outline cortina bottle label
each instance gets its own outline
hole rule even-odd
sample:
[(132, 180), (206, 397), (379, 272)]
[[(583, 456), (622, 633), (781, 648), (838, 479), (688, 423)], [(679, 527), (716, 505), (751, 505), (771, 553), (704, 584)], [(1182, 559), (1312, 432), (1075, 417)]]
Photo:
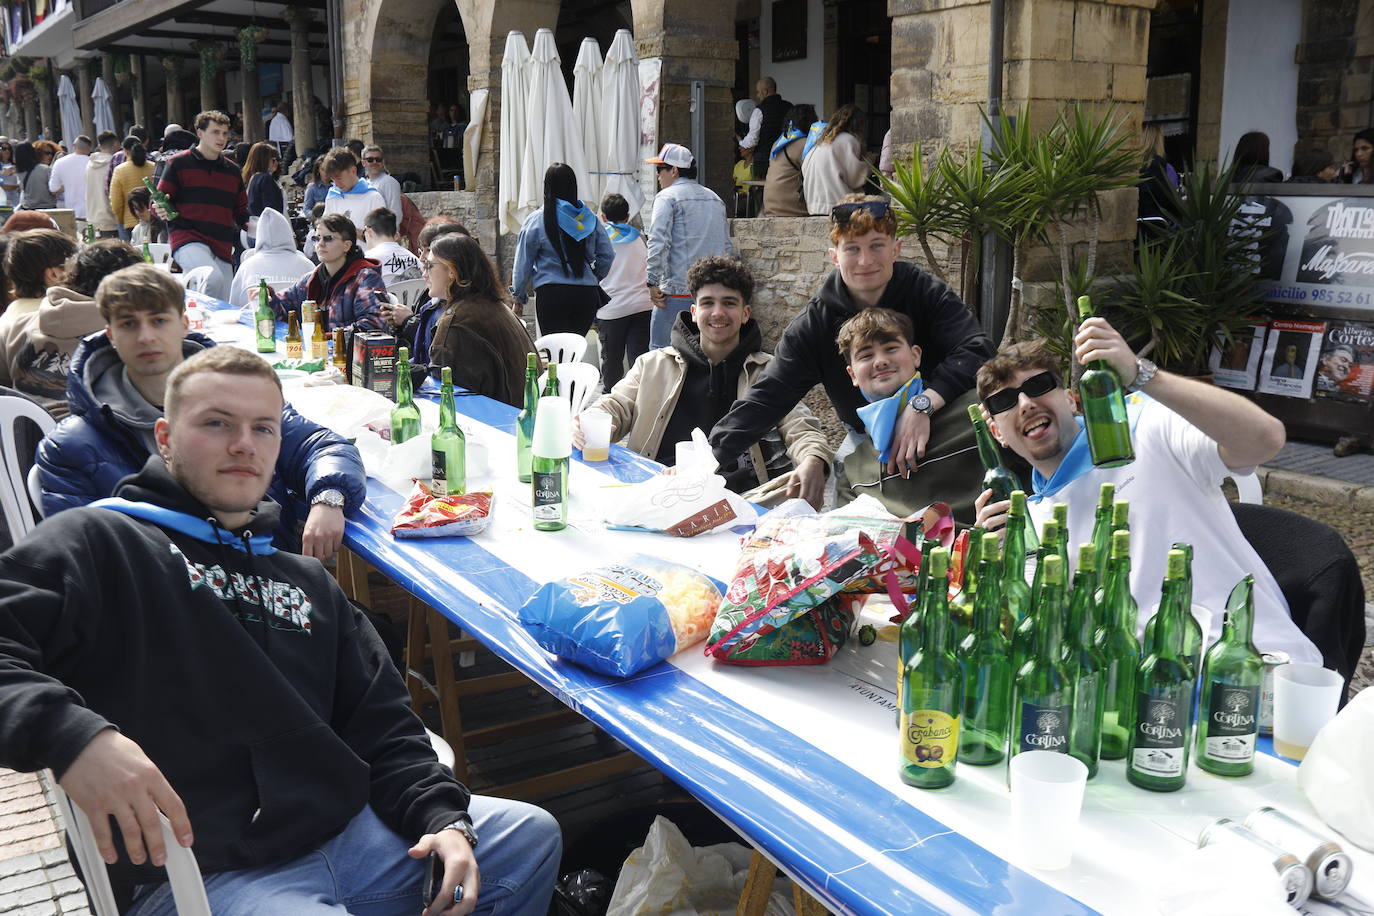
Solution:
[(903, 715), (903, 756), (909, 763), (925, 768), (938, 768), (954, 762), (958, 744), (960, 719), (941, 711), (922, 709)]
[(1187, 711), (1184, 704), (1172, 698), (1141, 694), (1138, 700), (1135, 751), (1130, 765), (1145, 774), (1161, 777), (1174, 777), (1183, 774), (1185, 731)]
[(1021, 719), (1019, 737), (1020, 751), (1045, 750), (1067, 753), (1070, 717), (1070, 709), (1069, 705), (1055, 706), (1043, 706), (1026, 703), (1021, 705)]
[(1256, 738), (1259, 691), (1257, 687), (1231, 685), (1213, 682), (1207, 714), (1207, 732), (1204, 755), (1219, 762), (1244, 762), (1253, 758)]
[(533, 492), (533, 516), (536, 521), (558, 521), (561, 516), (561, 505), (563, 501), (562, 476), (559, 471), (534, 473), (532, 478)]
[(264, 318), (257, 323), (257, 333), (260, 337), (267, 338), (272, 338), (275, 334), (275, 320)]
[(431, 449), (432, 484), (431, 491), (435, 496), (447, 496), (446, 457), (446, 453), (439, 449)]

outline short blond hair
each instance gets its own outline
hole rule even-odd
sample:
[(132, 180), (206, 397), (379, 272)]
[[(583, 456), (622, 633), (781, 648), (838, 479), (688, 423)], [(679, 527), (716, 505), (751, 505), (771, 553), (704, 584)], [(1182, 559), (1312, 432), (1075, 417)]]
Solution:
[(108, 325), (118, 313), (128, 311), (156, 313), (171, 312), (181, 316), (185, 309), (185, 291), (171, 275), (150, 264), (140, 263), (117, 270), (101, 280), (95, 292), (95, 303), (102, 318)]
[(258, 377), (270, 380), (278, 393), (282, 394), (280, 380), (269, 363), (254, 353), (234, 346), (226, 345), (206, 348), (181, 362), (168, 376), (165, 390), (164, 415), (170, 419), (179, 409), (183, 390), (189, 378), (202, 373), (217, 373), (245, 377)]

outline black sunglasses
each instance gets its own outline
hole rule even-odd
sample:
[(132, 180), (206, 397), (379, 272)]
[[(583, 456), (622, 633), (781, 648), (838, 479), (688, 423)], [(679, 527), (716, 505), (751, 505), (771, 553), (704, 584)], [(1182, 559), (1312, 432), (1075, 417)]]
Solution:
[(656, 172), (663, 172), (669, 170), (674, 167), (664, 164), (659, 164), (655, 167)]
[(1028, 377), (1019, 387), (1006, 388), (996, 392), (984, 399), (983, 404), (988, 413), (994, 416), (1010, 410), (1016, 406), (1022, 393), (1031, 398), (1040, 397), (1061, 386), (1059, 378), (1052, 372), (1047, 370)]
[(370, 163), (378, 163), (383, 162), (383, 157), (364, 157), (364, 161)]
[(855, 213), (861, 210), (868, 211), (876, 221), (888, 218), (891, 213), (891, 206), (887, 200), (839, 204), (833, 207), (830, 214), (831, 220), (840, 226), (846, 226)]

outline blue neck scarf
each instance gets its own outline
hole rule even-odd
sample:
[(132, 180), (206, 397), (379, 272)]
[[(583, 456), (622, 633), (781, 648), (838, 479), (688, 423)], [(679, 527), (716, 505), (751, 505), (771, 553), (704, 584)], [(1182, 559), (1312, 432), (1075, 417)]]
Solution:
[(879, 456), (880, 463), (886, 463), (890, 457), (890, 450), (896, 425), (902, 411), (906, 409), (910, 398), (925, 391), (923, 382), (919, 370), (913, 377), (902, 385), (893, 395), (870, 403), (858, 409), (858, 413)]
[(811, 153), (817, 144), (821, 135), (828, 125), (826, 121), (817, 121), (811, 125), (806, 136), (806, 142), (803, 149), (803, 162)]
[(237, 537), (221, 526), (212, 524), (206, 520), (154, 504), (132, 501), (117, 497), (111, 497), (92, 502), (91, 506), (120, 512), (182, 533), (206, 543), (221, 544), (251, 555), (261, 556), (274, 553), (277, 549), (273, 546), (271, 535), (250, 535), (247, 548), (242, 537)]
[(788, 144), (797, 139), (804, 137), (805, 135), (801, 130), (795, 127), (793, 123), (789, 121), (786, 126), (786, 128), (773, 143), (770, 153), (770, 159), (777, 157)]
[(632, 242), (640, 237), (640, 230), (632, 225), (625, 223), (608, 222), (606, 226), (608, 235), (612, 243), (621, 244)]
[(581, 241), (588, 237), (597, 227), (597, 219), (590, 209), (580, 201), (572, 203), (560, 199), (556, 201), (557, 210), (557, 218), (560, 229), (576, 241)]
[[(1048, 479), (1037, 470), (1032, 469), (1032, 480), (1033, 494), (1027, 499), (1032, 502), (1053, 497), (1070, 484), (1094, 470), (1082, 416), (1075, 416), (1079, 431), (1059, 465)], [(1133, 434), (1137, 426), (1144, 406), (1148, 399), (1142, 394), (1137, 392), (1126, 395), (1127, 415)]]
[(357, 183), (348, 191), (344, 192), (332, 183), (327, 193), (327, 198), (341, 198), (346, 195), (363, 194), (376, 189), (365, 177), (358, 179)]

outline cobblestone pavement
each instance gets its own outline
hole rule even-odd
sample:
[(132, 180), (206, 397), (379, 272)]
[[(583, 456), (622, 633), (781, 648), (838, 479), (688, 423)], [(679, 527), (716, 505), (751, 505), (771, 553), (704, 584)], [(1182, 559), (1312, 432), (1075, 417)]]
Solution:
[(87, 897), (68, 859), (63, 835), (56, 816), (56, 807), (39, 775), (0, 770), (0, 916), (90, 916)]

